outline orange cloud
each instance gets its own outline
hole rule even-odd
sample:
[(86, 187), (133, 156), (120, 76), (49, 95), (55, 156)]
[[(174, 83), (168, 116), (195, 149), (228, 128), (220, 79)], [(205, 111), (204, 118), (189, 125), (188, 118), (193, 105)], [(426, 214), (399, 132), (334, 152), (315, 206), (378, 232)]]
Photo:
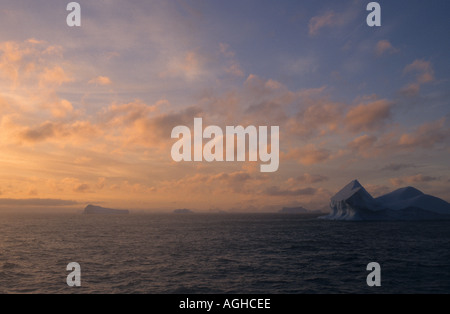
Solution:
[(310, 144), (306, 146), (301, 148), (293, 149), (283, 155), (284, 159), (291, 160), (295, 160), (302, 164), (307, 166), (328, 161), (331, 157), (331, 153), (329, 150), (317, 148), (314, 144)]
[(312, 175), (308, 173), (305, 173), (294, 178), (290, 178), (287, 180), (287, 184), (291, 186), (295, 186), (302, 183), (306, 183), (311, 184), (323, 182), (324, 182), (330, 179), (326, 176), (320, 175)]
[(160, 77), (165, 78), (167, 77), (182, 78), (189, 81), (195, 80), (201, 77), (204, 72), (203, 65), (203, 59), (197, 52), (193, 51), (189, 51), (183, 55), (175, 58), (169, 61), (166, 71), (160, 73)]
[(90, 191), (90, 186), (87, 184), (80, 184), (76, 186), (73, 191), (79, 193), (86, 193)]
[(413, 148), (418, 147), (429, 148), (433, 146), (438, 143), (442, 142), (448, 138), (450, 134), (450, 128), (447, 124), (445, 118), (441, 118), (440, 120), (434, 122), (426, 123), (420, 126), (412, 133), (408, 133), (401, 135), (398, 141), (398, 145), (404, 148)]
[(59, 86), (66, 82), (70, 82), (72, 80), (71, 79), (60, 66), (56, 66), (52, 68), (44, 68), (43, 73), (40, 75), (39, 84), (42, 87), (48, 87), (48, 85), (54, 85)]
[(378, 129), (384, 125), (385, 120), (389, 118), (391, 114), (392, 103), (388, 100), (382, 99), (383, 100), (378, 100), (368, 104), (361, 104), (357, 106), (352, 108), (347, 114), (345, 118), (345, 122), (346, 126), (350, 131), (354, 132), (369, 131), (373, 131)]
[(358, 152), (361, 155), (367, 157), (373, 155), (374, 146), (377, 141), (377, 137), (373, 136), (365, 135), (361, 135), (363, 136), (358, 137), (348, 144), (348, 147), (353, 150)]
[(49, 96), (47, 102), (43, 103), (41, 107), (47, 109), (51, 112), (52, 116), (56, 118), (65, 118), (72, 114), (74, 110), (72, 103), (65, 99), (61, 99), (57, 96), (54, 94), (50, 96)]
[(89, 141), (102, 133), (96, 126), (86, 121), (77, 121), (67, 124), (48, 121), (34, 127), (23, 127), (17, 137), (20, 142), (33, 143), (43, 142), (49, 140), (57, 141), (70, 139), (72, 143), (82, 141)]
[(88, 83), (91, 84), (103, 86), (111, 85), (112, 83), (112, 82), (110, 78), (105, 76), (97, 76), (89, 81)]

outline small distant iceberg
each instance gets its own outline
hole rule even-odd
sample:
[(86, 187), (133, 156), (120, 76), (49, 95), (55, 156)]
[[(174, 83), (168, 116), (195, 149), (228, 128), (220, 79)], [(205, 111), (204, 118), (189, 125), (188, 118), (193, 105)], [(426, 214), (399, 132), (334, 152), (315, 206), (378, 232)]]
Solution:
[(177, 209), (172, 212), (175, 214), (193, 214), (194, 212), (192, 210), (186, 209)]
[(129, 212), (128, 210), (124, 210), (105, 208), (99, 206), (89, 205), (87, 206), (86, 206), (83, 213), (86, 214), (123, 214), (129, 214)]
[(374, 199), (356, 179), (347, 185), (332, 198), (330, 204), (331, 214), (320, 218), (330, 220), (348, 220), (352, 221), (377, 220), (450, 220), (450, 203), (436, 197), (424, 193), (413, 187), (405, 187), (384, 195)]
[(306, 208), (300, 207), (283, 207), (279, 212), (279, 213), (284, 214), (300, 214), (309, 213), (309, 212)]

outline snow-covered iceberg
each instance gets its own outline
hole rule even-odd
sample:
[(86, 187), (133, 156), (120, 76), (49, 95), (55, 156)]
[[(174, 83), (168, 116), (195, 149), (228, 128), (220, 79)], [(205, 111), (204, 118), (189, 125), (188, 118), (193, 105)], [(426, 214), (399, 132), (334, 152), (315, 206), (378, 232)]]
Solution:
[(354, 180), (331, 198), (330, 206), (331, 210), (330, 214), (320, 218), (331, 220), (428, 220), (445, 219), (450, 220), (450, 203), (433, 196), (427, 195), (412, 187), (405, 187), (384, 195), (377, 198), (372, 197), (357, 180)]

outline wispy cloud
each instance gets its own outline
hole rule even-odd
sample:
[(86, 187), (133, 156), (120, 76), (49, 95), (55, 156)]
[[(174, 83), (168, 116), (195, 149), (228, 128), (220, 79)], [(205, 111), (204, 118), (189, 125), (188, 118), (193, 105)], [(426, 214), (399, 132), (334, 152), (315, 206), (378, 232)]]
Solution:
[(265, 190), (265, 194), (269, 195), (270, 196), (302, 196), (309, 195), (307, 196), (315, 195), (317, 191), (318, 190), (314, 188), (310, 188), (290, 189), (282, 189), (276, 186), (271, 186), (273, 187), (270, 187)]
[(410, 168), (416, 168), (417, 166), (417, 165), (405, 163), (391, 163), (380, 169), (383, 171), (387, 171), (394, 172)]
[(435, 73), (431, 62), (420, 59), (417, 59), (412, 63), (406, 66), (403, 72), (405, 76), (406, 75), (411, 75), (415, 76), (415, 81), (409, 84), (410, 85), (405, 86), (401, 89), (401, 93), (406, 96), (416, 96), (420, 91), (421, 86), (428, 83), (435, 81)]
[(50, 207), (59, 207), (79, 205), (79, 203), (75, 201), (70, 200), (54, 199), (18, 199), (0, 198), (0, 206), (9, 206), (20, 207), (27, 206)]
[(91, 84), (103, 86), (111, 85), (112, 83), (112, 82), (110, 78), (106, 76), (97, 76), (89, 81), (89, 84)]
[(312, 17), (309, 22), (309, 32), (310, 36), (314, 36), (317, 35), (322, 28), (329, 27), (340, 24), (340, 22), (335, 12), (331, 11), (329, 11), (325, 13), (324, 14)]
[(411, 184), (426, 183), (435, 181), (439, 181), (441, 179), (438, 177), (431, 176), (421, 174), (410, 176), (398, 178), (391, 178), (390, 180), (391, 184), (397, 187), (400, 186), (407, 184)]
[(397, 53), (399, 50), (392, 45), (389, 40), (381, 40), (377, 42), (375, 50), (377, 56), (381, 56), (385, 54), (390, 54)]

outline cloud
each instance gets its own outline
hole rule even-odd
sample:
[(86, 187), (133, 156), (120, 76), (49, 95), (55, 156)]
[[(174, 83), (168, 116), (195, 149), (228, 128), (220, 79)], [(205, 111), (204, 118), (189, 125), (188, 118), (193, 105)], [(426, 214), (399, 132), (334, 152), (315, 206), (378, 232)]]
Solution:
[(369, 193), (374, 197), (378, 197), (388, 193), (393, 191), (392, 190), (392, 189), (387, 186), (383, 185), (365, 184), (364, 186)]
[(411, 83), (401, 89), (400, 92), (403, 95), (407, 97), (412, 97), (418, 95), (420, 91), (420, 84), (415, 83)]
[[(62, 48), (58, 46), (52, 46), (44, 41), (40, 41), (36, 39), (30, 39), (23, 42), (6, 42), (0, 43), (0, 83), (2, 83), (2, 93), (7, 96), (9, 102), (13, 104), (11, 112), (16, 117), (15, 120), (29, 125), (33, 123), (41, 123), (47, 119), (67, 119), (72, 118), (76, 111), (71, 101), (60, 97), (58, 91), (63, 84), (73, 81), (73, 74), (66, 69), (71, 67), (67, 62), (64, 62), (62, 55)], [(0, 94), (0, 103), (3, 98)]]
[(421, 60), (418, 59), (413, 62), (405, 67), (404, 72), (405, 74), (410, 73), (414, 73), (416, 74), (416, 78), (418, 83), (422, 84), (434, 81), (435, 79), (434, 75), (434, 71), (432, 65), (429, 61)]
[(76, 186), (73, 190), (74, 192), (81, 193), (85, 193), (90, 191), (90, 186), (88, 184), (82, 183), (84, 184), (80, 184)]
[(225, 43), (220, 43), (219, 45), (220, 51), (222, 55), (228, 58), (232, 58), (235, 57), (235, 52), (231, 50), (229, 45)]
[(225, 69), (226, 72), (235, 76), (240, 77), (244, 77), (245, 75), (243, 70), (240, 65), (237, 61), (231, 61), (230, 63)]
[(329, 160), (331, 156), (331, 152), (329, 150), (318, 148), (313, 144), (309, 144), (304, 147), (293, 149), (283, 155), (284, 159), (291, 160), (295, 160), (303, 165), (307, 166), (320, 163), (325, 162)]
[(310, 188), (290, 189), (280, 189), (279, 187), (275, 186), (271, 186), (264, 191), (264, 194), (271, 196), (311, 196), (316, 194), (317, 193), (317, 189), (308, 187)]
[(355, 139), (347, 145), (350, 149), (356, 151), (361, 155), (367, 157), (371, 156), (373, 153), (374, 146), (377, 141), (377, 137), (365, 134)]
[(55, 134), (55, 125), (51, 122), (46, 122), (39, 126), (34, 128), (29, 128), (22, 132), (20, 136), (23, 140), (31, 142), (34, 142), (43, 141), (50, 137), (53, 137)]
[(38, 40), (34, 38), (31, 38), (25, 41), (32, 44), (41, 45), (39, 44), (44, 44), (47, 42), (40, 40)]
[(415, 184), (426, 183), (435, 181), (439, 181), (441, 179), (438, 177), (436, 177), (420, 174), (416, 175), (410, 176), (407, 177), (397, 178), (391, 178), (390, 180), (391, 184), (398, 187), (399, 186), (407, 184)]
[(391, 114), (392, 102), (384, 99), (372, 102), (368, 104), (361, 104), (356, 106), (349, 110), (345, 118), (345, 123), (348, 129), (353, 132), (369, 131), (373, 131), (378, 129), (382, 127), (387, 119), (390, 118)]
[(112, 83), (112, 82), (110, 78), (105, 76), (97, 76), (89, 81), (88, 83), (91, 84), (103, 86), (111, 85)]
[(105, 131), (107, 139), (116, 145), (128, 147), (147, 147), (162, 148), (172, 144), (170, 137), (172, 129), (177, 126), (181, 125), (192, 126), (195, 117), (200, 117), (203, 111), (198, 107), (188, 107), (181, 109), (165, 112), (161, 112), (161, 108), (170, 107), (170, 103), (166, 100), (161, 100), (151, 105), (138, 100), (133, 102), (122, 104), (114, 104), (109, 106), (98, 114), (99, 123)]
[(387, 40), (382, 40), (378, 41), (375, 49), (377, 56), (380, 56), (387, 53), (392, 54), (398, 52), (398, 49), (394, 48), (391, 43)]
[(394, 172), (399, 171), (405, 169), (412, 168), (416, 168), (417, 166), (413, 164), (401, 163), (390, 163), (382, 168), (381, 171), (387, 171)]
[(9, 79), (15, 86), (19, 78), (19, 71), (22, 65), (24, 56), (31, 54), (32, 50), (28, 45), (9, 41), (0, 43), (0, 51), (1, 55), (0, 60), (0, 75)]
[(312, 17), (309, 21), (308, 28), (309, 36), (313, 37), (319, 34), (322, 29), (329, 28), (341, 27), (347, 24), (360, 14), (359, 11), (353, 8), (349, 8), (342, 12), (336, 12), (331, 10), (327, 11), (322, 14)]
[(326, 99), (303, 99), (306, 108), (300, 110), (293, 119), (291, 117), (287, 123), (287, 129), (290, 133), (303, 136), (310, 136), (319, 133), (320, 135), (324, 135), (337, 129), (342, 118), (342, 112), (343, 106), (339, 103), (332, 102)]
[(204, 61), (203, 57), (198, 53), (194, 51), (189, 51), (184, 54), (174, 57), (172, 57), (167, 66), (167, 70), (160, 73), (160, 77), (165, 78), (181, 78), (190, 81), (196, 80), (200, 78), (205, 72), (203, 67)]
[(72, 143), (82, 140), (91, 140), (101, 133), (97, 126), (93, 125), (87, 121), (77, 121), (67, 124), (48, 121), (34, 127), (24, 127), (22, 131), (18, 133), (17, 139), (20, 141), (31, 143), (43, 142), (49, 140), (65, 140), (70, 138)]
[(40, 76), (39, 86), (43, 87), (47, 87), (47, 89), (49, 85), (55, 86), (59, 86), (63, 84), (64, 83), (69, 82), (72, 80), (63, 69), (59, 66), (55, 66), (51, 68), (44, 68), (43, 72)]
[(412, 63), (406, 66), (403, 72), (405, 75), (410, 74), (415, 75), (415, 81), (402, 88), (400, 91), (403, 95), (408, 96), (414, 96), (418, 94), (422, 85), (435, 81), (435, 76), (433, 67), (431, 62), (419, 59), (417, 59)]
[(238, 171), (240, 172), (226, 173), (220, 173), (209, 178), (210, 181), (219, 180), (225, 181), (229, 184), (235, 185), (244, 183), (252, 178), (250, 174), (246, 172), (242, 171)]
[(323, 182), (327, 181), (330, 179), (326, 176), (320, 175), (312, 175), (308, 173), (305, 173), (295, 178), (291, 178), (287, 181), (291, 184), (306, 183), (311, 184)]
[(418, 127), (414, 132), (401, 135), (398, 141), (398, 145), (403, 148), (417, 148), (415, 147), (430, 148), (436, 144), (441, 143), (448, 139), (450, 134), (450, 128), (446, 122), (446, 118), (441, 118), (440, 120), (432, 122), (426, 123)]
[(48, 102), (43, 103), (41, 107), (46, 109), (50, 111), (53, 117), (58, 118), (65, 118), (69, 116), (74, 113), (74, 109), (72, 103), (66, 99), (62, 99), (58, 97), (55, 95), (48, 97)]
[(325, 27), (328, 27), (333, 26), (339, 24), (338, 20), (335, 13), (332, 10), (321, 15), (317, 16), (311, 18), (309, 22), (309, 34), (310, 36), (314, 36), (318, 34), (319, 30), (320, 30)]
[(0, 199), (0, 206), (38, 206), (43, 207), (47, 206), (51, 207), (58, 206), (69, 206), (78, 205), (79, 203), (75, 201), (58, 199), (16, 199), (2, 198), (4, 199)]
[(227, 60), (227, 64), (224, 68), (226, 73), (232, 74), (234, 76), (241, 77), (245, 76), (244, 72), (240, 64), (235, 57), (235, 52), (231, 50), (230, 46), (229, 45), (224, 43), (220, 43), (219, 46), (221, 55), (225, 57)]

